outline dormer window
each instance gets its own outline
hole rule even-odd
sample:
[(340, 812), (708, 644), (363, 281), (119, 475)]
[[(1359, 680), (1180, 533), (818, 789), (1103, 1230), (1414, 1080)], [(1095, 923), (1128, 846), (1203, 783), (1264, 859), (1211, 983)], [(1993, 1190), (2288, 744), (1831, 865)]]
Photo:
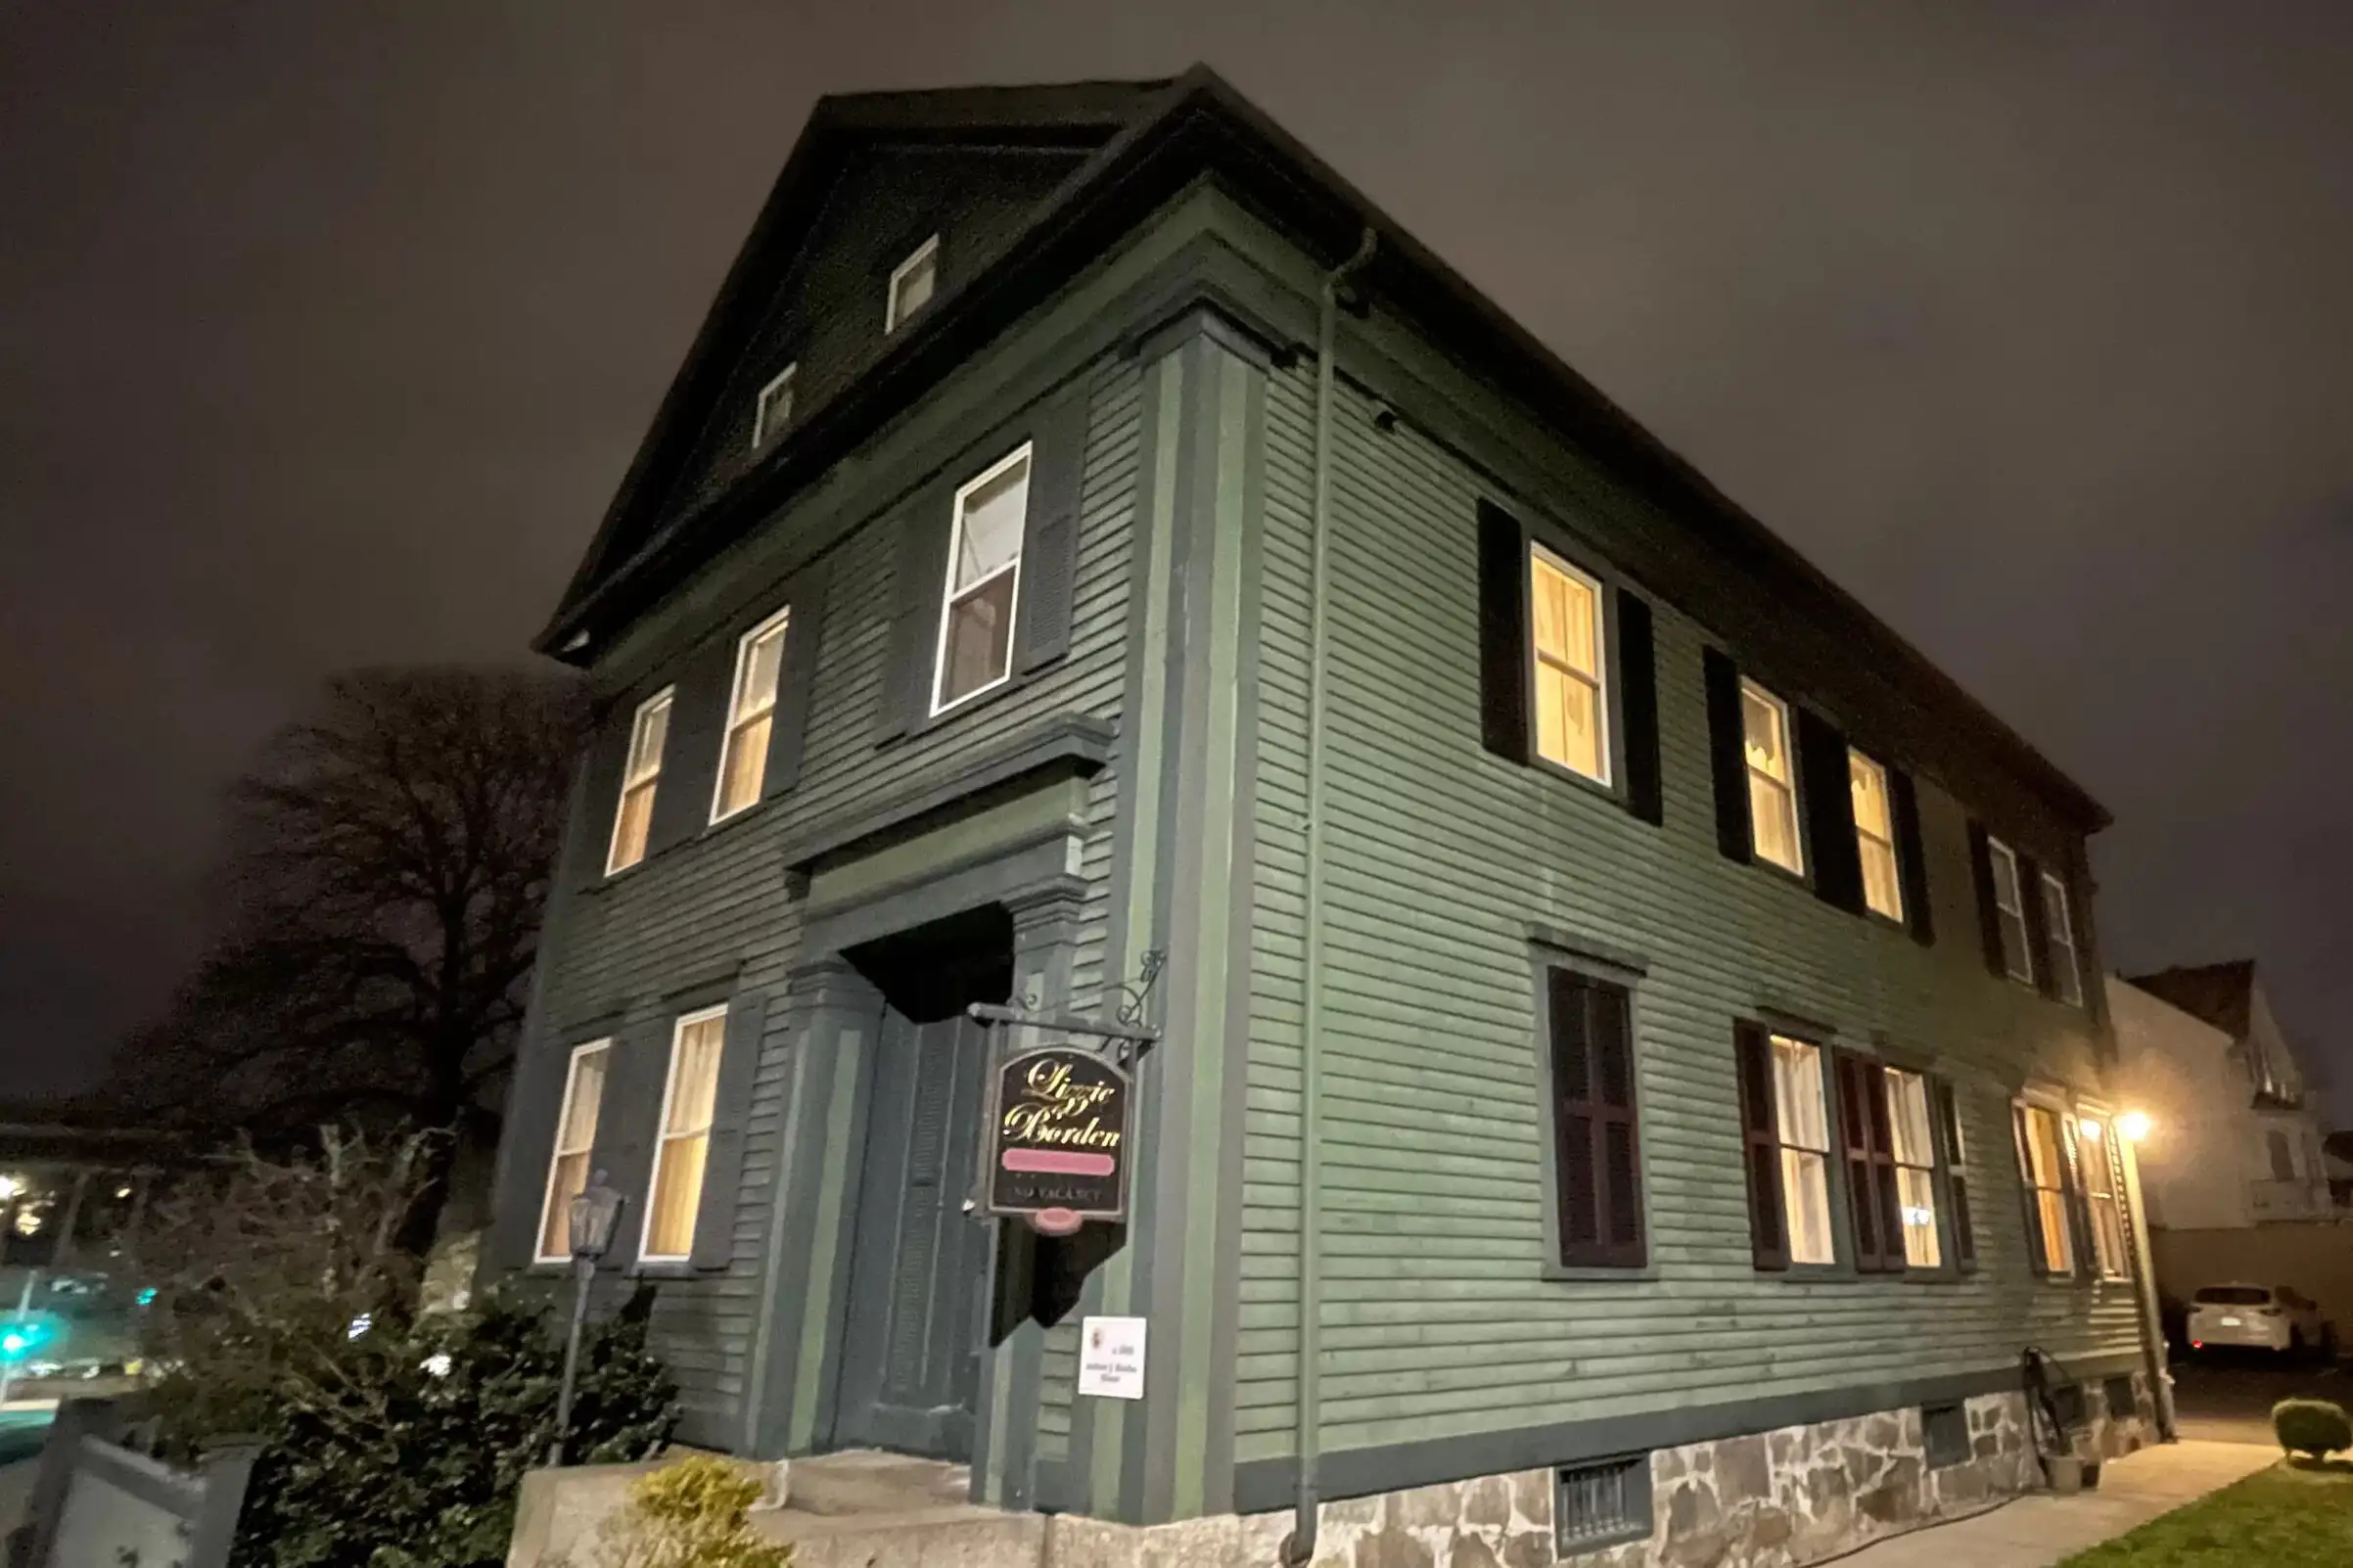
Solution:
[(757, 397), (752, 444), (756, 452), (782, 431), (792, 418), (797, 362), (787, 366), (761, 388)]
[(934, 233), (893, 270), (888, 286), (885, 328), (886, 334), (894, 333), (929, 302), (935, 294), (938, 280), (939, 236)]

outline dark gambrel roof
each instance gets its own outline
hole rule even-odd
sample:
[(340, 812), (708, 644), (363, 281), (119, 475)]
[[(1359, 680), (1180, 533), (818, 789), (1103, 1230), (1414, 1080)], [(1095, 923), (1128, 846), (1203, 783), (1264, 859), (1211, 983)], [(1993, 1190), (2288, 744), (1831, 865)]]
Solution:
[[(536, 647), (564, 657), (592, 626), (602, 635), (643, 610), (752, 521), (821, 473), (1021, 314), (1046, 299), (1183, 187), (1204, 174), (1313, 254), (1337, 263), (1370, 227), (1380, 244), (1360, 284), (1555, 432), (1690, 529), (1699, 544), (1739, 565), (1803, 613), (1852, 639), (1858, 661), (1895, 671), (1925, 708), (1989, 751), (2086, 832), (2107, 826), (2110, 816), (2085, 790), (1918, 651), (1648, 432), (1206, 66), (1167, 81), (865, 95), (821, 99), (722, 288), (576, 577)], [(765, 301), (840, 158), (862, 138), (886, 136), (1004, 137), (1095, 150), (991, 266), (956, 290), (729, 492), (682, 517), (658, 514), (728, 368), (726, 351)]]
[(2126, 977), (2128, 983), (2160, 998), (2238, 1039), (2245, 1038), (2249, 1028), (2255, 970), (2254, 959), (2243, 959), (2202, 966), (2179, 966), (2146, 975)]

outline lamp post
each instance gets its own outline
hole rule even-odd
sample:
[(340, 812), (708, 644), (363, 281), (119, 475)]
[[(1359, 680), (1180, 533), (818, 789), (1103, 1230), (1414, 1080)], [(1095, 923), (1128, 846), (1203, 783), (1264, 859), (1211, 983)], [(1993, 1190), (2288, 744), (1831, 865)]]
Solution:
[(547, 1462), (550, 1467), (563, 1466), (577, 1380), (578, 1357), (591, 1286), (597, 1262), (608, 1251), (624, 1199), (623, 1194), (605, 1184), (604, 1172), (597, 1171), (580, 1193), (571, 1199), (566, 1213), (575, 1282), (575, 1295), (559, 1395), (556, 1428)]

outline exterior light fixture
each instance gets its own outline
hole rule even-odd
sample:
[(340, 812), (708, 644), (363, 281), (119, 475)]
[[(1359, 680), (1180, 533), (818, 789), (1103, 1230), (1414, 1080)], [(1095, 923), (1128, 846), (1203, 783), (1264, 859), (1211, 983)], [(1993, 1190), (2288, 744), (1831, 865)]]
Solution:
[(2117, 1120), (2117, 1130), (2128, 1141), (2137, 1143), (2145, 1139), (2151, 1130), (2151, 1118), (2145, 1112), (2135, 1110), (2126, 1113)]
[(7, 1201), (15, 1198), (24, 1189), (24, 1183), (22, 1177), (15, 1176), (0, 1175), (0, 1201)]
[(625, 1198), (605, 1182), (605, 1173), (599, 1170), (568, 1206), (567, 1214), (575, 1281), (575, 1302), (571, 1318), (556, 1419), (556, 1432), (549, 1449), (548, 1466), (562, 1467), (577, 1383), (577, 1363), (590, 1289), (597, 1263), (609, 1250)]

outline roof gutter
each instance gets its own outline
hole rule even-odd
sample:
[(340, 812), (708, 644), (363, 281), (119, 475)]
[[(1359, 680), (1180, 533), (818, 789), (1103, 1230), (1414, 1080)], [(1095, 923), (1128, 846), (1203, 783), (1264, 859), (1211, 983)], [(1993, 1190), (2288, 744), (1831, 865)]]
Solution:
[(1378, 242), (1373, 228), (1365, 226), (1356, 253), (1325, 276), (1320, 289), (1312, 471), (1310, 635), (1305, 886), (1303, 892), (1303, 975), (1300, 1122), (1299, 1269), (1296, 1374), (1297, 1487), (1293, 1529), (1279, 1546), (1284, 1568), (1304, 1568), (1315, 1556), (1319, 1512), (1319, 1092), (1322, 936), (1323, 844), (1326, 830), (1325, 731), (1329, 702), (1327, 681), (1330, 504), (1336, 335), (1341, 297), (1349, 278), (1371, 261)]

